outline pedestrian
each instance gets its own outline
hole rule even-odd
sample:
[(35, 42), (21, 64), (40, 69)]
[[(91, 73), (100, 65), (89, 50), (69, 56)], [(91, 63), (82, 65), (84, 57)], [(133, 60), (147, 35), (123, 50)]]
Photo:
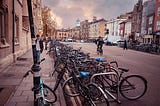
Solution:
[(123, 49), (125, 50), (129, 49), (127, 47), (127, 40), (125, 40), (124, 43)]
[(43, 51), (43, 40), (39, 37), (41, 36), (37, 34), (36, 37), (36, 55), (37, 63), (40, 63), (40, 55)]
[(96, 41), (97, 47), (97, 51), (98, 51), (103, 54), (103, 49), (102, 49), (104, 42), (102, 37), (100, 35)]

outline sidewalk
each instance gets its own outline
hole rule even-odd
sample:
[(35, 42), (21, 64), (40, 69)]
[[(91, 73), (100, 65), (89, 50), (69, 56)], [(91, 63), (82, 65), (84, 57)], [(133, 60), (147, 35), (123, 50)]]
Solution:
[[(4, 70), (0, 70), (0, 106), (33, 106), (34, 103), (33, 102), (34, 96), (33, 98), (33, 93), (31, 90), (33, 86), (33, 76), (31, 73), (27, 78), (23, 79), (23, 75), (30, 69), (33, 63), (32, 58), (32, 52), (31, 50), (25, 54), (17, 60), (17, 62), (9, 66)], [(41, 58), (45, 58), (45, 61), (41, 63), (41, 70), (40, 72), (45, 84), (50, 85), (48, 86), (53, 87), (55, 83), (55, 78), (53, 77), (49, 77), (53, 67), (53, 61), (47, 54), (46, 56), (46, 51), (44, 51), (41, 56)], [(65, 101), (62, 93), (61, 88), (58, 88), (57, 92), (56, 93), (58, 98), (57, 102), (52, 106), (66, 106)]]

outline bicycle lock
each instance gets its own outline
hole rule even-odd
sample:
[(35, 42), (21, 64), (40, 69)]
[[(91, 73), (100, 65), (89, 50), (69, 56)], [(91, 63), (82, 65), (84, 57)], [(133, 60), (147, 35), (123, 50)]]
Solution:
[[(34, 29), (33, 12), (32, 14), (32, 4), (31, 0), (27, 0), (28, 8), (28, 12), (30, 25), (31, 37), (32, 42), (32, 46), (33, 60), (34, 63), (31, 68), (33, 72), (33, 81), (34, 87), (39, 85), (40, 83), (40, 76), (39, 71), (41, 70), (40, 66), (37, 61), (36, 54), (36, 41)], [(39, 93), (36, 91), (34, 91), (34, 106), (37, 106), (36, 95)]]

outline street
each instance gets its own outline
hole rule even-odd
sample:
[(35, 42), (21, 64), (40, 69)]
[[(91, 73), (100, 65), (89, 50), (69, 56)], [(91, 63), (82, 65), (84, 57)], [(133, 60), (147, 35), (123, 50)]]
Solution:
[[(108, 46), (104, 45), (103, 48), (104, 53), (102, 57), (106, 57), (108, 61), (116, 60), (118, 63), (120, 68), (121, 67), (125, 67), (130, 69), (130, 71), (126, 74), (138, 74), (142, 76), (147, 79), (148, 83), (148, 88), (146, 93), (143, 97), (138, 100), (134, 101), (127, 100), (122, 97), (120, 97), (121, 105), (124, 106), (159, 106), (160, 100), (160, 93), (159, 91), (160, 87), (159, 83), (160, 79), (160, 57), (159, 55), (150, 54), (132, 50), (123, 50), (123, 49), (116, 46)], [(77, 48), (82, 47), (82, 51), (86, 52), (91, 53), (90, 55), (94, 57), (99, 57), (96, 53), (96, 45), (93, 43), (68, 43), (71, 45), (75, 48)], [(119, 106), (119, 104), (111, 102), (111, 106)]]

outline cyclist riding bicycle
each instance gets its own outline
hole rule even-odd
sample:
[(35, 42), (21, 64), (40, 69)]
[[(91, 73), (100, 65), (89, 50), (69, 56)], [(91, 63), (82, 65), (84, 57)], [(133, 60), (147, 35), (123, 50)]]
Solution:
[(103, 49), (102, 49), (104, 42), (102, 37), (100, 35), (96, 41), (97, 47), (97, 52), (100, 52), (98, 53), (103, 54)]

